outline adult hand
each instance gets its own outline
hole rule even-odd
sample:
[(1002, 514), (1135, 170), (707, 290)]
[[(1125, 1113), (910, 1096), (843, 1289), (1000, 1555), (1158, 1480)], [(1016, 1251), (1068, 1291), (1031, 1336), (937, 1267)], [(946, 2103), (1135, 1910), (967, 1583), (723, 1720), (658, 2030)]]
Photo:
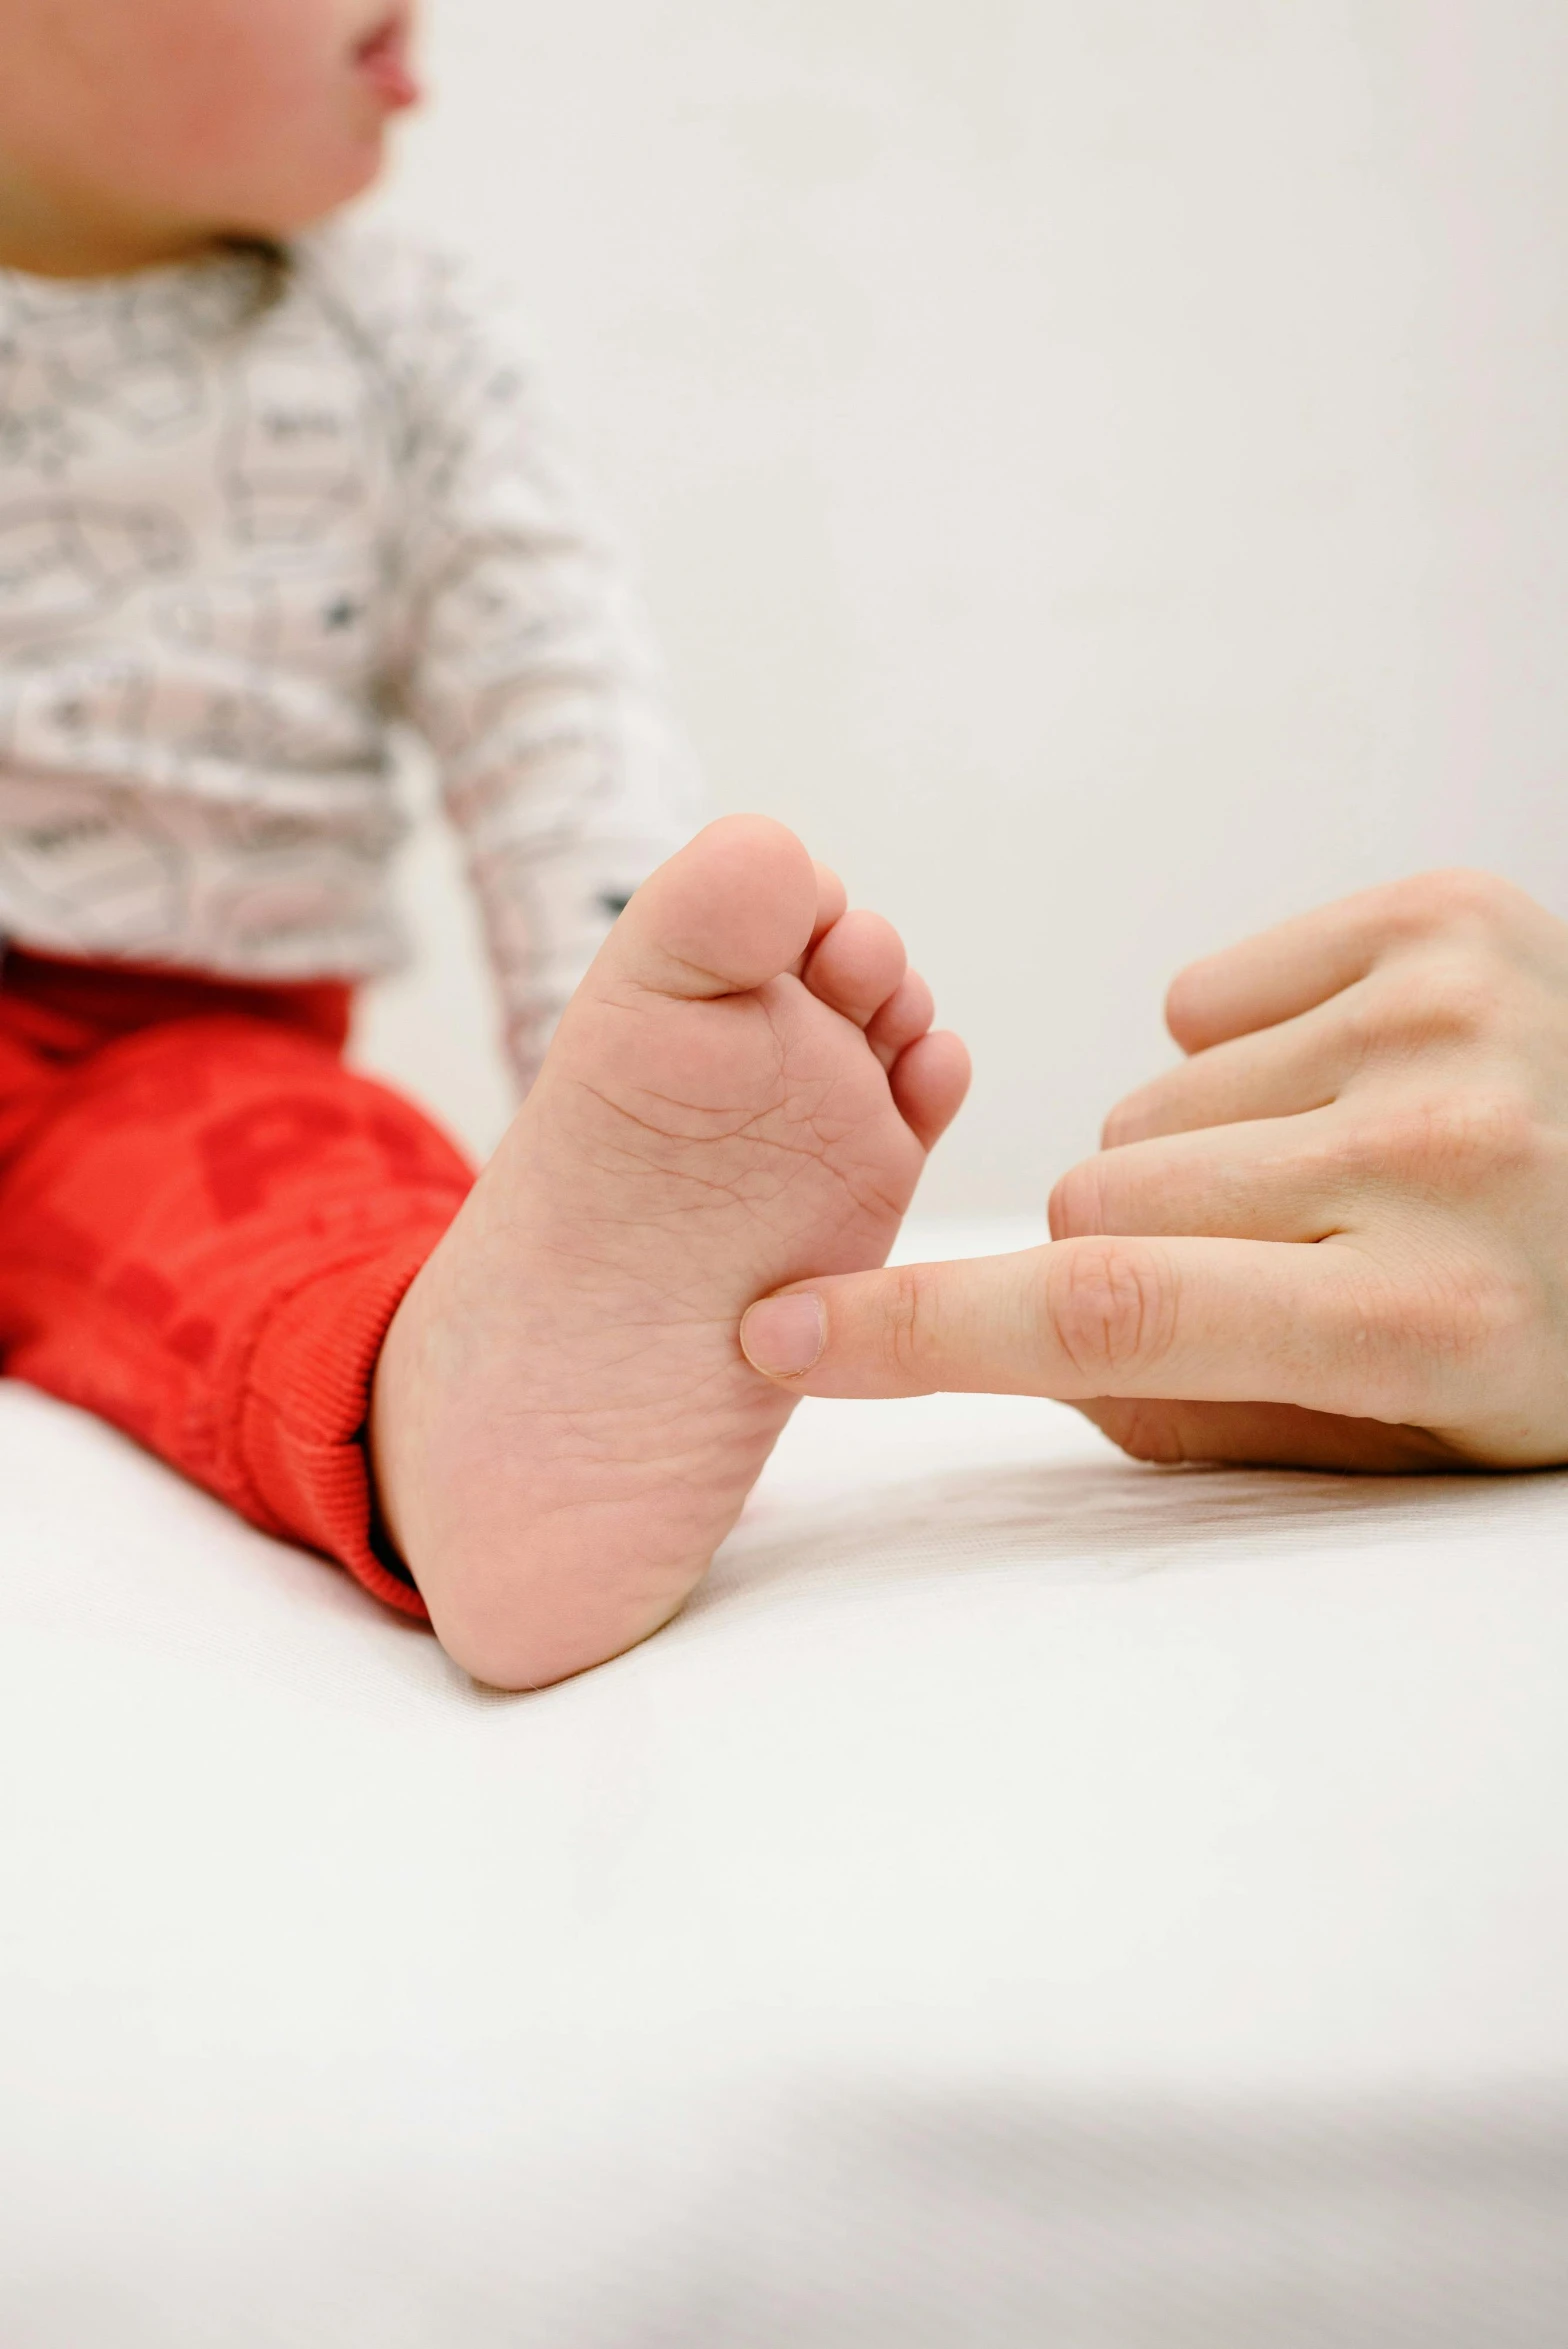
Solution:
[(741, 1339), (754, 1365), (805, 1393), (899, 1397), (944, 1389), (1030, 1392), (1074, 1402), (1135, 1456), (1380, 1469), (1568, 1464), (1568, 928), (1514, 888), (1485, 876), (1444, 872), (1376, 890), (1302, 918), (1188, 969), (1171, 988), (1167, 1020), (1187, 1059), (1112, 1112), (1101, 1153), (1064, 1177), (1050, 1201), (1051, 1245), (1008, 1256), (803, 1282), (749, 1312)]

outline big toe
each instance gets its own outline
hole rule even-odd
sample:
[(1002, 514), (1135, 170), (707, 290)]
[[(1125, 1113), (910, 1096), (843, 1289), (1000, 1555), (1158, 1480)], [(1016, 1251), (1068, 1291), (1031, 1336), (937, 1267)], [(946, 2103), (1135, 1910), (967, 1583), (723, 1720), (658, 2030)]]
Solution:
[(819, 874), (803, 844), (785, 826), (762, 816), (740, 815), (715, 820), (653, 874), (633, 896), (604, 949), (600, 964), (607, 976), (661, 993), (690, 999), (740, 993), (761, 985), (797, 964), (809, 945), (818, 921)]

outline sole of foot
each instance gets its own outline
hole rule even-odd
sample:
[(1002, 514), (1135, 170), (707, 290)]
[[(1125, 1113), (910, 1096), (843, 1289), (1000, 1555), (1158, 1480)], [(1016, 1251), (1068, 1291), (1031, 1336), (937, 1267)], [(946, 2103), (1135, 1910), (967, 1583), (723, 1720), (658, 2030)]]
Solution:
[(791, 1395), (748, 1365), (736, 1335), (742, 1312), (757, 1296), (807, 1276), (864, 1270), (884, 1263), (930, 1148), (958, 1110), (968, 1083), (968, 1058), (958, 1038), (931, 1030), (932, 1001), (889, 923), (846, 907), (843, 888), (783, 826), (741, 816), (712, 824), (637, 891), (567, 1010), (537, 1082), (475, 1189), (398, 1309), (378, 1365), (369, 1435), (382, 1516), (451, 1656), (477, 1678), (502, 1688), (536, 1688), (584, 1670), (643, 1640), (678, 1612), (736, 1518), (794, 1405)]

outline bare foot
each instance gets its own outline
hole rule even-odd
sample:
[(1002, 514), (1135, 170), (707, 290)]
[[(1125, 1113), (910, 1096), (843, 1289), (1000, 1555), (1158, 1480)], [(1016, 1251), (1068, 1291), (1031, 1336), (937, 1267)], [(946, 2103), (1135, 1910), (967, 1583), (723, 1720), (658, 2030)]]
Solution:
[(480, 1679), (506, 1687), (539, 1686), (592, 1666), (644, 1638), (678, 1611), (730, 1528), (793, 1407), (793, 1398), (749, 1367), (736, 1339), (740, 1315), (752, 1299), (804, 1276), (867, 1269), (884, 1262), (930, 1148), (962, 1102), (968, 1059), (956, 1037), (929, 1032), (932, 1004), (893, 930), (876, 915), (844, 911), (844, 891), (782, 826), (754, 817), (713, 824), (638, 891), (568, 1009), (537, 1083), (463, 1209), (398, 1309), (377, 1370), (370, 1436), (384, 1520), (451, 1655)]

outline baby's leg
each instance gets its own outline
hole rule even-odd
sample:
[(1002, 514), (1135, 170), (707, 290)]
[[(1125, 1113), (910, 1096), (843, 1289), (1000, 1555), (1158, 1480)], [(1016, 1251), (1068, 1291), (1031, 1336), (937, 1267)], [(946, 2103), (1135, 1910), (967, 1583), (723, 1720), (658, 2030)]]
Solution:
[[(87, 1017), (65, 1020), (26, 1001), (0, 975), (0, 1357), (4, 1370), (113, 1422), (266, 1530), (337, 1556), (376, 1594), (411, 1615), (425, 1614), (411, 1581), (375, 1531), (363, 1433), (374, 1361), (398, 1301), (464, 1198), (471, 1176), (454, 1149), (405, 1100), (344, 1068), (330, 1043), (276, 1018), (241, 1013), (163, 1018), (102, 1044)], [(103, 980), (108, 1006), (124, 983)], [(91, 973), (74, 990), (90, 999)]]
[(789, 1393), (749, 1368), (736, 1337), (744, 1306), (794, 1279), (882, 1263), (931, 1143), (959, 1105), (968, 1068), (957, 1040), (930, 1035), (931, 1000), (886, 922), (845, 911), (842, 888), (778, 825), (737, 818), (711, 827), (639, 890), (571, 1006), (534, 1090), (477, 1187), (452, 1149), (407, 1102), (343, 1068), (327, 1043), (254, 1015), (166, 1018), (78, 1057), (6, 1126), (5, 989), (0, 978), (0, 1338), (4, 1369), (112, 1421), (268, 1530), (329, 1552), (392, 1605), (430, 1617), (449, 1652), (481, 1678), (520, 1688), (586, 1668), (645, 1636), (677, 1610), (734, 1520), (792, 1406)]

